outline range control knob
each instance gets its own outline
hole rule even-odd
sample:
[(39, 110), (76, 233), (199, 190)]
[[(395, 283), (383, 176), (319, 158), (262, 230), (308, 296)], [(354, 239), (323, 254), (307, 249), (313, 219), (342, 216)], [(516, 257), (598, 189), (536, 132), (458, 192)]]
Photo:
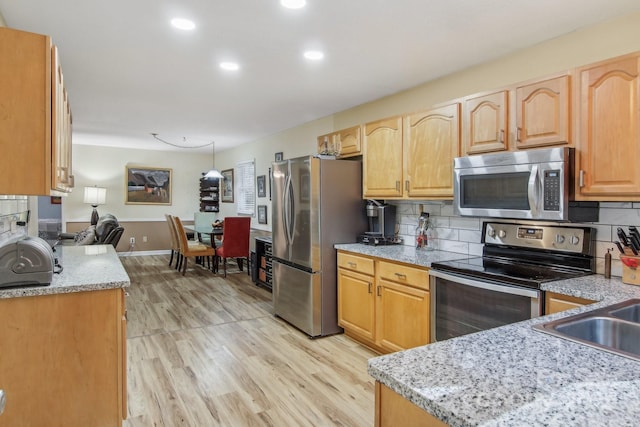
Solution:
[(572, 245), (578, 245), (580, 242), (580, 238), (577, 236), (572, 236), (570, 241)]
[(555, 239), (555, 240), (557, 244), (561, 244), (564, 243), (565, 239), (565, 237), (564, 236), (560, 234), (556, 234)]
[(506, 232), (503, 230), (499, 230), (498, 233), (499, 238), (505, 238), (506, 236)]
[(489, 228), (487, 231), (488, 236), (492, 238), (495, 238), (496, 234), (495, 230), (493, 228)]

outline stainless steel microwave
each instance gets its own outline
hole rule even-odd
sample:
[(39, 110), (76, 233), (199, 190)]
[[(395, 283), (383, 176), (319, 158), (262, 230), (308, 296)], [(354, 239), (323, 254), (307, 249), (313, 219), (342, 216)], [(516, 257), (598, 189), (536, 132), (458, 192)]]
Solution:
[(598, 202), (573, 202), (574, 149), (566, 147), (552, 148), (459, 157), (454, 160), (454, 213), (464, 216), (556, 221), (590, 222), (598, 220)]

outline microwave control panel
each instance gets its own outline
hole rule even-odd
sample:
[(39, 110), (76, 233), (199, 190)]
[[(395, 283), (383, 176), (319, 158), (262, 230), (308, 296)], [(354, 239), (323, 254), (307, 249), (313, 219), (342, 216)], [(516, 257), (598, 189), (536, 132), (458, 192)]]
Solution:
[(554, 170), (544, 170), (543, 180), (544, 208), (545, 211), (559, 211), (561, 202), (560, 198), (561, 182), (561, 171), (558, 169)]
[(527, 225), (512, 223), (487, 222), (484, 224), (483, 243), (490, 245), (494, 245), (518, 247), (559, 251), (574, 253), (581, 253), (589, 247), (590, 229), (583, 227), (577, 227), (542, 225)]

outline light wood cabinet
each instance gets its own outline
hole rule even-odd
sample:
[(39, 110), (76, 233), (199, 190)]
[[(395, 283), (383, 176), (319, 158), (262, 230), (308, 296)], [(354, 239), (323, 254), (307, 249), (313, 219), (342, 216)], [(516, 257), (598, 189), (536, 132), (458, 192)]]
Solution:
[(399, 198), (403, 196), (403, 153), (402, 116), (394, 117), (364, 124), (363, 171), (363, 198)]
[(551, 314), (595, 303), (596, 301), (550, 292), (545, 292), (545, 314)]
[(397, 426), (410, 427), (446, 427), (447, 424), (422, 409), (388, 387), (376, 381), (375, 388), (375, 427), (393, 427)]
[(430, 343), (430, 310), (428, 270), (339, 251), (338, 256), (338, 322), (348, 336), (382, 353), (398, 351)]
[(337, 157), (342, 158), (357, 156), (362, 154), (361, 133), (361, 126), (356, 126), (320, 136), (317, 139), (319, 154), (335, 154)]
[(460, 154), (460, 103), (449, 105), (405, 116), (404, 121), (404, 162), (405, 196), (412, 198), (427, 198), (432, 199), (453, 198), (453, 160)]
[(385, 261), (377, 261), (377, 284), (376, 293), (378, 298), (377, 315), (377, 344), (386, 351), (393, 352), (428, 344), (430, 340), (430, 315), (429, 282), (428, 271)]
[(576, 74), (578, 81), (578, 110), (577, 161), (576, 198), (583, 200), (615, 201), (636, 200), (640, 197), (640, 102), (640, 54), (633, 54), (578, 69)]
[(71, 169), (71, 114), (56, 51), (49, 37), (42, 35), (6, 28), (0, 28), (0, 77), (0, 111), (6, 112), (0, 115), (0, 144), (3, 148), (3, 155), (0, 161), (0, 194), (39, 195), (50, 195), (54, 191), (70, 191), (73, 186), (73, 177)]
[(72, 119), (70, 106), (67, 91), (64, 84), (64, 79), (58, 55), (57, 47), (52, 46), (52, 107), (53, 105), (52, 115), (52, 189), (63, 192), (70, 192), (74, 186), (72, 170), (72, 142), (71, 133)]
[(515, 135), (517, 149), (523, 149), (568, 144), (572, 144), (571, 125), (571, 80), (569, 74), (558, 77), (531, 83), (517, 87), (515, 91), (516, 123)]
[(5, 410), (1, 417), (2, 425), (22, 425), (37, 426), (60, 425), (72, 427), (97, 426), (120, 426), (126, 415), (126, 314), (124, 306), (124, 293), (122, 289), (105, 290), (0, 299), (0, 346), (2, 353), (0, 360), (0, 376), (7, 401)]
[(468, 155), (509, 150), (509, 133), (508, 129), (509, 119), (509, 94), (507, 90), (503, 90), (494, 93), (473, 95), (465, 98), (463, 102), (463, 138), (464, 153)]

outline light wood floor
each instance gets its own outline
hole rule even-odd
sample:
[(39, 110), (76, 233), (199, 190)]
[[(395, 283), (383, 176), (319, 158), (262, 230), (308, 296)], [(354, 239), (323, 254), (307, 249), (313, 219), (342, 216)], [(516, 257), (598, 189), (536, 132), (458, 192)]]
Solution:
[(128, 418), (124, 423), (124, 427), (151, 426), (373, 426), (374, 408), (374, 381), (366, 372), (367, 361), (376, 354), (341, 335), (312, 340), (272, 314), (271, 293), (254, 285), (246, 273), (229, 274), (226, 280), (202, 268), (191, 265), (185, 277), (170, 268), (166, 256), (121, 257), (131, 281), (126, 303), (128, 312), (127, 362), (128, 388)]

